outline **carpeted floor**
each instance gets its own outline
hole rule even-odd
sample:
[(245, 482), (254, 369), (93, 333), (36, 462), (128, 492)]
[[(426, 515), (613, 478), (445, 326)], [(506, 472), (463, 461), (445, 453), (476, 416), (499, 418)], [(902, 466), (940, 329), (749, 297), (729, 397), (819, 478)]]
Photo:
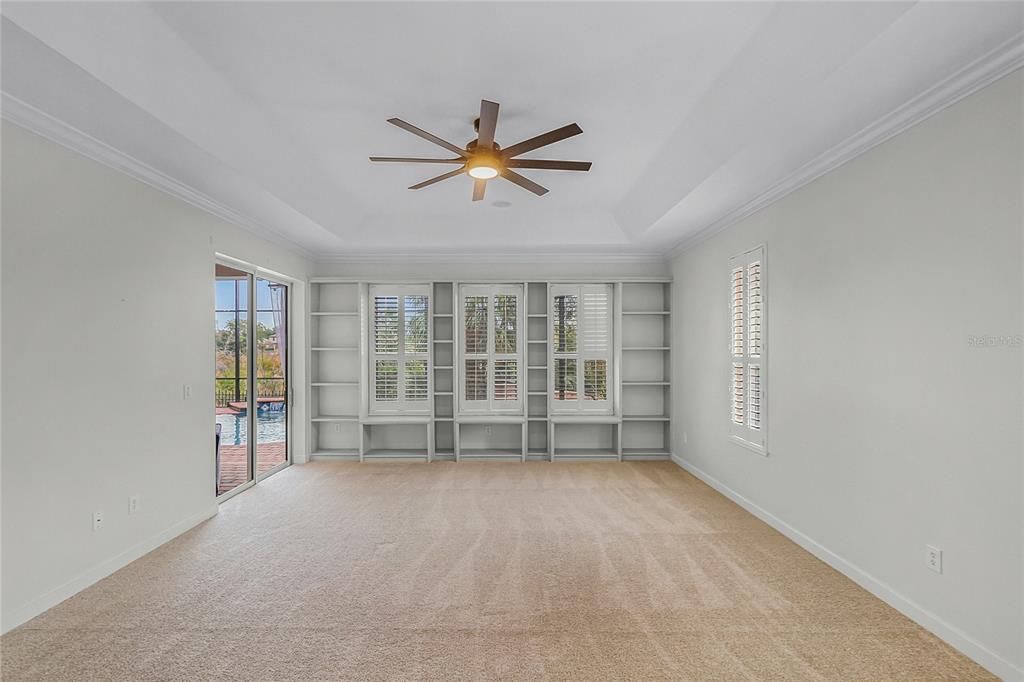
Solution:
[(360, 464), (318, 463), (290, 468), (224, 504), (218, 516), (1, 638), (3, 680), (273, 680), (484, 679), (863, 680), (988, 680), (991, 675), (671, 463)]

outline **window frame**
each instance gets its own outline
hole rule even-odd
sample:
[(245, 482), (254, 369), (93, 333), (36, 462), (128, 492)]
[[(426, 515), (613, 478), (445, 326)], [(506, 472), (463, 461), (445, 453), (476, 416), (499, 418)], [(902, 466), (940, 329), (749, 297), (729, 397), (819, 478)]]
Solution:
[[(582, 283), (578, 284), (550, 284), (548, 295), (549, 316), (548, 325), (548, 380), (547, 395), (551, 414), (610, 415), (616, 412), (614, 403), (617, 369), (615, 359), (615, 287), (609, 283)], [(585, 350), (587, 311), (585, 292), (603, 292), (607, 296), (606, 315), (606, 328), (607, 348), (602, 352)], [(576, 296), (577, 303), (576, 324), (576, 350), (572, 352), (558, 352), (555, 347), (555, 317), (554, 312), (555, 298), (566, 295)], [(556, 361), (560, 359), (576, 359), (577, 397), (572, 400), (555, 400)], [(587, 361), (602, 360), (606, 363), (606, 398), (602, 400), (586, 400), (585, 370)]]
[[(457, 305), (453, 324), (457, 346), (455, 354), (456, 371), (454, 389), (457, 399), (457, 413), (465, 416), (491, 414), (504, 415), (525, 415), (527, 389), (526, 358), (527, 349), (525, 288), (523, 284), (485, 284), (459, 283), (458, 288)], [(516, 297), (516, 310), (515, 353), (496, 353), (495, 314), (494, 298), (500, 295), (511, 295)], [(465, 298), (484, 296), (487, 302), (486, 311), (486, 351), (470, 353), (466, 349)], [(517, 399), (513, 400), (499, 400), (494, 397), (496, 362), (504, 360), (514, 360), (516, 364)], [(466, 395), (466, 360), (483, 360), (487, 361), (486, 376), (486, 400), (467, 400)]]
[[(432, 286), (428, 284), (370, 284), (368, 288), (367, 306), (368, 352), (368, 413), (372, 415), (430, 415), (432, 411), (433, 389), (433, 341)], [(376, 348), (375, 340), (377, 324), (375, 298), (397, 296), (398, 340), (396, 353), (379, 353)], [(426, 352), (407, 352), (406, 335), (405, 305), (407, 296), (422, 296), (426, 298)], [(398, 398), (394, 401), (381, 401), (376, 398), (377, 392), (376, 367), (378, 360), (397, 359), (397, 384)], [(426, 360), (426, 397), (422, 400), (409, 400), (406, 395), (406, 363), (410, 361)]]
[[(735, 443), (764, 456), (768, 456), (768, 367), (769, 359), (768, 336), (768, 287), (766, 249), (763, 243), (729, 258), (728, 343), (728, 358), (729, 386), (727, 403), (729, 438)], [(758, 266), (759, 302), (759, 353), (751, 353), (751, 297), (750, 284), (751, 268), (754, 264)], [(734, 320), (737, 312), (733, 301), (736, 271), (742, 268), (742, 353), (737, 353)], [(742, 415), (743, 423), (738, 423), (734, 417), (735, 403), (734, 371), (741, 366), (743, 379)], [(756, 398), (759, 403), (757, 426), (751, 426), (751, 403)], [(751, 369), (755, 367), (758, 380), (758, 390), (756, 396), (751, 388)]]

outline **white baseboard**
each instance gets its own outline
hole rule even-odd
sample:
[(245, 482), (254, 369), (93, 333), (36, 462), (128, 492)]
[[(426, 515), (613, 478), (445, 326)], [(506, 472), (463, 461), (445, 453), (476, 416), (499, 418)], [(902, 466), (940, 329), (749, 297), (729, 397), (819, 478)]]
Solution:
[(896, 591), (891, 587), (830, 550), (677, 455), (673, 454), (672, 459), (676, 464), (769, 525), (833, 568), (846, 576), (871, 593), (1007, 682), (1024, 682), (1024, 670), (992, 651), (957, 628)]
[(215, 504), (202, 512), (189, 517), (142, 541), (113, 557), (95, 566), (56, 588), (34, 598), (28, 602), (3, 614), (2, 632), (5, 633), (42, 613), (139, 558), (217, 514), (219, 507)]

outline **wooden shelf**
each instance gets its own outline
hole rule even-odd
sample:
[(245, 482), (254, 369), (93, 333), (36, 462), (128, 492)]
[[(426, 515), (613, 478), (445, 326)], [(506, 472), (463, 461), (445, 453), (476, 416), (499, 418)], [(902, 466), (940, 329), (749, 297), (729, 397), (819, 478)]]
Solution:
[(521, 459), (522, 455), (521, 450), (509, 449), (470, 449), (459, 452), (459, 458), (494, 458), (505, 459), (512, 458)]
[(547, 344), (549, 340), (545, 339), (529, 339), (528, 342), (530, 344)]
[(454, 391), (435, 391), (433, 392), (435, 396), (452, 396), (454, 395)]
[(556, 458), (562, 457), (569, 458), (599, 458), (603, 459), (612, 458), (618, 458), (618, 452), (614, 450), (597, 448), (556, 448), (554, 454)]

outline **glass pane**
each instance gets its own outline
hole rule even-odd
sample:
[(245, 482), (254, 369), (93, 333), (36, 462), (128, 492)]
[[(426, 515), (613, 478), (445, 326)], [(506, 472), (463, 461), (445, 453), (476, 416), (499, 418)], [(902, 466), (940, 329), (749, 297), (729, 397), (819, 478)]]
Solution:
[(398, 364), (397, 360), (377, 360), (375, 368), (375, 397), (377, 401), (398, 401)]
[(405, 396), (406, 400), (419, 401), (423, 401), (427, 400), (428, 389), (427, 372), (427, 362), (424, 360), (407, 360), (405, 366)]
[(398, 298), (394, 296), (376, 296), (374, 300), (374, 347), (376, 353), (398, 354)]
[(479, 359), (467, 359), (465, 362), (465, 400), (471, 401), (487, 400), (487, 360)]
[(577, 349), (577, 297), (573, 295), (554, 296), (554, 303), (552, 312), (553, 320), (553, 336), (552, 334), (554, 353), (575, 353)]
[(495, 360), (494, 395), (494, 400), (508, 400), (513, 401), (518, 400), (519, 396), (518, 391), (518, 383), (517, 360)]
[(248, 307), (248, 274), (218, 264), (215, 282), (215, 303), (216, 307), (214, 336), (215, 350), (215, 429), (214, 433), (215, 481), (216, 494), (221, 495), (253, 479), (249, 447), (249, 427), (247, 378), (248, 374), (248, 345), (250, 317)]
[(465, 346), (465, 353), (487, 353), (487, 296), (467, 296), (464, 300)]
[(257, 305), (256, 322), (254, 333), (256, 367), (256, 474), (263, 473), (287, 461), (287, 321), (286, 310), (287, 286), (256, 278)]
[(426, 354), (428, 350), (428, 296), (404, 296), (404, 321), (405, 353), (421, 353)]
[(511, 354), (516, 353), (517, 311), (517, 296), (505, 294), (494, 295), (494, 319), (495, 353), (506, 353)]
[(577, 363), (576, 359), (566, 358), (555, 358), (555, 374), (553, 400), (577, 400)]
[(603, 360), (584, 360), (584, 381), (585, 387), (584, 396), (584, 400), (607, 400), (607, 361)]

